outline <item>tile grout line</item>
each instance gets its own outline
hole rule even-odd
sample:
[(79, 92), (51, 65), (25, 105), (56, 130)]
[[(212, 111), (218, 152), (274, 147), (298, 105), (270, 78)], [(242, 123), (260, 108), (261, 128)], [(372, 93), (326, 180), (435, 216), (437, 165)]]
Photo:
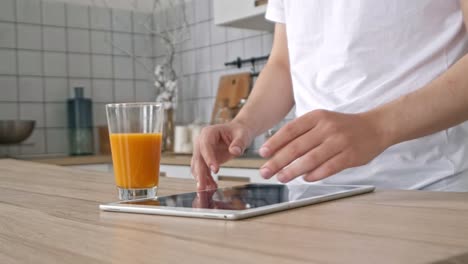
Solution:
[[(16, 87), (17, 91), (16, 106), (17, 110), (15, 119), (20, 120), (20, 112), (21, 108), (20, 107), (20, 87), (19, 66), (19, 55), (17, 51), (15, 51), (15, 55), (16, 67), (15, 72), (16, 70)], [(15, 46), (17, 47), (19, 42), (18, 31), (18, 22), (17, 24), (18, 16), (17, 12), (18, 8), (17, 4), (18, 5), (17, 1), (14, 1), (14, 10), (13, 15), (14, 19), (15, 39)], [(17, 149), (17, 150), (20, 155), (22, 154), (21, 148), (20, 145)], [(9, 146), (7, 152), (8, 154), (12, 154), (10, 153), (11, 149), (11, 146)]]
[[(135, 48), (135, 44), (134, 25), (134, 12), (132, 11), (130, 11), (130, 19), (131, 39), (131, 50), (133, 53), (135, 57), (136, 55)], [(136, 69), (135, 71), (136, 64), (135, 60), (132, 56), (131, 58), (132, 64), (132, 75), (133, 73), (132, 80), (133, 87), (132, 90), (133, 102), (137, 101), (136, 100), (136, 79), (135, 81), (136, 75)]]
[(112, 102), (116, 102), (116, 94), (115, 87), (116, 83), (115, 78), (115, 65), (114, 67), (115, 59), (115, 47), (110, 43), (113, 43), (114, 39), (114, 33), (115, 35), (114, 28), (114, 14), (113, 9), (109, 8), (108, 7), (108, 11), (110, 15), (110, 36), (109, 45), (111, 45), (111, 71), (112, 81), (111, 79), (112, 87)]
[(41, 0), (39, 1), (40, 29), (40, 35), (41, 55), (42, 67), (41, 71), (42, 89), (42, 93), (43, 98), (42, 98), (44, 129), (44, 136), (43, 134), (44, 142), (44, 150), (45, 154), (48, 154), (48, 142), (47, 131), (48, 133), (47, 124), (47, 113), (46, 108), (47, 106), (45, 102), (46, 100), (46, 88), (45, 69), (46, 61), (45, 63), (44, 41), (44, 29), (42, 23), (43, 25), (43, 1)]

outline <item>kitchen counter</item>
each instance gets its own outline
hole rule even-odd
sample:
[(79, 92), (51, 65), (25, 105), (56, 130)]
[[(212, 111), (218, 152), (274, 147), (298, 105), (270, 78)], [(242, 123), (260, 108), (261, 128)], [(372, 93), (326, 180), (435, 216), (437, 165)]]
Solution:
[[(91, 155), (89, 156), (65, 156), (42, 158), (34, 158), (29, 160), (37, 162), (64, 166), (77, 165), (97, 164), (108, 163), (112, 163), (111, 155)], [(231, 168), (242, 168), (257, 169), (261, 167), (265, 162), (265, 160), (261, 158), (251, 157), (244, 157), (240, 158), (234, 159), (222, 165), (222, 167)], [(163, 154), (161, 160), (161, 164), (166, 165), (177, 165), (190, 166), (191, 155)]]
[[(99, 204), (116, 200), (116, 193), (112, 175), (105, 173), (80, 171), (70, 168), (32, 162), (4, 159), (0, 163), (0, 263), (216, 263), (431, 263), (435, 261), (442, 263), (468, 263), (468, 193), (443, 193), (408, 191), (382, 191), (239, 221), (229, 221), (103, 212), (98, 209)], [(161, 177), (159, 194), (163, 195), (194, 190), (194, 181)]]

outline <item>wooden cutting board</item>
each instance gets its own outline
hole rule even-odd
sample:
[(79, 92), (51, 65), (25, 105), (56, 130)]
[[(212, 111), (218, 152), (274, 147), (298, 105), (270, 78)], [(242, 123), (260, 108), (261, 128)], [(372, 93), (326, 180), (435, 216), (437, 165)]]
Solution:
[(213, 124), (217, 111), (218, 113), (219, 106), (223, 104), (224, 100), (227, 100), (229, 108), (234, 109), (237, 107), (241, 99), (247, 99), (251, 89), (252, 83), (251, 72), (246, 72), (244, 73), (235, 74), (229, 75), (223, 75), (220, 79), (218, 87), (217, 95), (213, 110), (211, 119), (211, 123)]

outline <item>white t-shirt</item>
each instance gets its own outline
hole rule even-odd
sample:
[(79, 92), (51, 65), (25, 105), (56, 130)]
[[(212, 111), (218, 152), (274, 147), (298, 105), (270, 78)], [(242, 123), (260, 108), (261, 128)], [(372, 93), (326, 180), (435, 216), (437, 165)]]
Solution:
[[(286, 25), (290, 64), (296, 108), (296, 115), (300, 116), (315, 109), (324, 109), (347, 113), (354, 113), (366, 111), (420, 88), (441, 74), (466, 53), (468, 41), (458, 0), (269, 0), (266, 18)], [(328, 183), (345, 184), (371, 184), (385, 188), (418, 189), (468, 169), (468, 122), (455, 127), (421, 138), (405, 142), (392, 146), (367, 165), (346, 170), (323, 181)]]

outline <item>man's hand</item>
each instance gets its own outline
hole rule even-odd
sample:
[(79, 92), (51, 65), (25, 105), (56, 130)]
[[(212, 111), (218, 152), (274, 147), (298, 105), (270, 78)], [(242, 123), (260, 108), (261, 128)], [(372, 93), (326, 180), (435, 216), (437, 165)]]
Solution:
[(217, 185), (211, 176), (211, 172), (217, 173), (221, 164), (233, 158), (242, 154), (253, 139), (254, 135), (252, 131), (241, 123), (240, 122), (232, 121), (232, 123), (210, 126), (203, 129), (196, 143), (191, 162), (191, 170), (198, 183), (198, 190), (213, 189), (217, 188)]
[(306, 181), (317, 181), (339, 172), (347, 168), (359, 166), (366, 164), (386, 149), (389, 145), (377, 124), (371, 116), (364, 114), (346, 114), (321, 110), (317, 110), (308, 113), (290, 122), (281, 129), (260, 148), (260, 156), (271, 159), (259, 171), (266, 180), (276, 174), (279, 181), (285, 183), (303, 174)]

